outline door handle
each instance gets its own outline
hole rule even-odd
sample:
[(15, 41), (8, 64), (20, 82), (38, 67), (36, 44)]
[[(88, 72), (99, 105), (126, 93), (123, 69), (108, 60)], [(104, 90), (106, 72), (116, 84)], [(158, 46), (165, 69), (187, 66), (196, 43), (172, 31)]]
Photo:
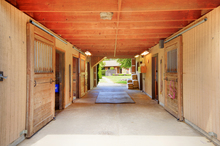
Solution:
[(7, 76), (3, 76), (3, 72), (1, 70), (0, 75), (0, 81), (3, 81), (3, 79), (7, 79), (9, 77)]
[(0, 73), (0, 79), (3, 78), (3, 79), (7, 79), (9, 77), (7, 76), (2, 76)]

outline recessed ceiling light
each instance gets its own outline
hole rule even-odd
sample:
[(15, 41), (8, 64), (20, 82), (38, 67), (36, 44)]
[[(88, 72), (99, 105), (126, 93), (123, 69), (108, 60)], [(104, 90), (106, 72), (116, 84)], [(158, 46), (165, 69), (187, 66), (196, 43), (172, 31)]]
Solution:
[(148, 51), (144, 51), (141, 55), (146, 55), (150, 53)]
[(113, 15), (113, 12), (100, 12), (100, 18), (104, 20), (111, 20)]

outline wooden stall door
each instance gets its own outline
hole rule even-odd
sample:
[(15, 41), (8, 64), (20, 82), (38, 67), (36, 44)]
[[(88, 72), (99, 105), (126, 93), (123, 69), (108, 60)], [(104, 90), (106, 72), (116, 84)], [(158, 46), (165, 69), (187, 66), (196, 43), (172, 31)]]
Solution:
[(54, 82), (55, 76), (55, 47), (54, 49), (55, 39), (45, 32), (36, 27), (31, 24), (27, 24), (27, 82), (27, 115), (26, 124), (27, 132), (27, 137), (30, 137), (41, 128), (53, 119), (55, 111), (55, 86)]
[(79, 76), (80, 82), (79, 80), (80, 86), (79, 84), (80, 89), (79, 96), (80, 98), (85, 95), (87, 86), (86, 83), (87, 85), (86, 80), (86, 64), (85, 66), (86, 61), (86, 57), (81, 54), (80, 55), (80, 69)]
[(165, 55), (164, 53), (165, 59), (165, 75), (164, 73), (165, 79), (165, 109), (173, 115), (179, 120), (182, 121), (183, 119), (183, 110), (182, 83), (182, 38), (181, 36), (165, 44)]
[(78, 58), (73, 57), (73, 68), (72, 77), (72, 81), (73, 95), (73, 100), (77, 98), (79, 98), (79, 74), (77, 73), (79, 73)]
[(136, 74), (136, 66), (135, 63), (136, 65), (136, 60), (137, 59), (133, 58), (131, 60), (131, 72), (132, 74)]

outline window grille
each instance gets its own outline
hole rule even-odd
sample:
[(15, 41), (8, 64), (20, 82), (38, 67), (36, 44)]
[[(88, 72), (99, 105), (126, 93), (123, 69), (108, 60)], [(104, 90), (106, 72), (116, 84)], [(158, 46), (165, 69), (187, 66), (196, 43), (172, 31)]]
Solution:
[(35, 40), (34, 43), (34, 66), (35, 64), (34, 69), (35, 73), (52, 73), (53, 71), (53, 67), (52, 63), (53, 57), (53, 47), (47, 44), (37, 40)]
[(177, 61), (177, 49), (173, 49), (175, 50), (168, 51), (167, 54), (167, 72), (172, 73), (177, 73), (177, 66), (178, 68)]

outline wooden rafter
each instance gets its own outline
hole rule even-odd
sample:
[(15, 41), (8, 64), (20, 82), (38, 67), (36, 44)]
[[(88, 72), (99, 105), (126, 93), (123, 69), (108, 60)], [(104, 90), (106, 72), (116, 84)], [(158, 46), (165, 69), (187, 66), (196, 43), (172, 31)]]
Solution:
[[(145, 49), (150, 48), (158, 43), (160, 39), (164, 39), (177, 32), (199, 18), (206, 13), (220, 5), (220, 0), (165, 0), (106, 0), (38, 0), (6, 0), (12, 4), (16, 1), (16, 7), (45, 26), (83, 51), (89, 50), (90, 51), (97, 56), (119, 57), (124, 56), (133, 56), (139, 53)], [(114, 12), (112, 20), (106, 20), (100, 19), (100, 12)]]
[(114, 56), (115, 58), (117, 46), (118, 33), (118, 30), (120, 18), (120, 14), (122, 2), (122, 0), (118, 0), (118, 7), (117, 20), (116, 34), (115, 43)]
[(211, 1), (203, 0), (169, 0), (165, 0), (167, 1), (161, 0), (123, 0), (123, 6), (121, 10), (119, 11), (117, 8), (118, 3), (114, 0), (95, 0), (97, 1), (85, 0), (81, 1), (77, 0), (49, 0), (51, 1), (41, 0), (32, 1), (28, 0), (17, 0), (17, 3), (19, 3), (19, 9), (25, 12), (71, 12), (75, 11), (80, 12), (112, 12), (116, 13), (122, 11), (125, 12), (139, 12), (160, 11), (166, 11), (187, 10), (193, 10), (212, 9), (218, 6), (219, 6), (219, 0), (209, 0)]

